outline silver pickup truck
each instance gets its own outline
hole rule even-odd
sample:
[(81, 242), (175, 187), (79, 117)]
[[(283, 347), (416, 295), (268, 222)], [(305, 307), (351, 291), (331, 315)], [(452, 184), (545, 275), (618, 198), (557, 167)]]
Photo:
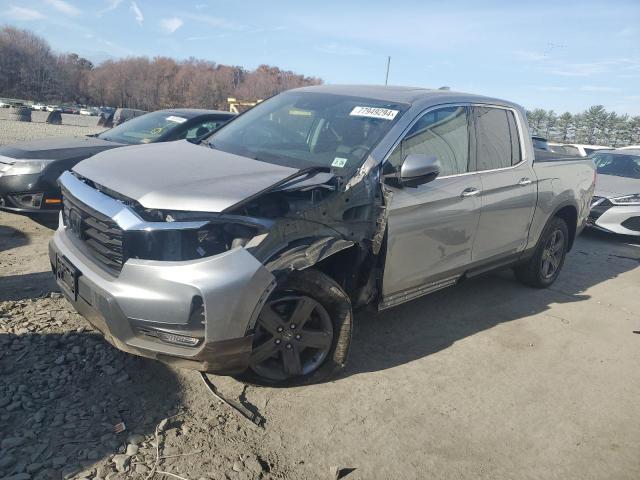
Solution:
[(60, 287), (73, 305), (115, 346), (127, 352), (202, 371), (239, 375), (247, 381), (272, 385), (297, 385), (326, 380), (346, 364), (352, 331), (353, 308), (369, 305), (386, 309), (496, 268), (513, 267), (519, 280), (533, 287), (547, 287), (557, 279), (567, 252), (585, 224), (594, 188), (594, 166), (590, 160), (536, 162), (523, 108), (510, 102), (472, 95), (417, 88), (358, 86), (317, 86), (288, 91), (257, 105), (199, 144), (182, 142), (121, 148), (95, 155), (60, 177), (64, 203), (60, 226), (50, 244), (50, 261)]

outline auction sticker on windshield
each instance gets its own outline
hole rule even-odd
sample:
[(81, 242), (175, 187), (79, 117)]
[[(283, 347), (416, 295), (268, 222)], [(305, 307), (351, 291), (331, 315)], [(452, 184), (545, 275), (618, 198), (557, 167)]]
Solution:
[(360, 106), (357, 106), (350, 112), (350, 116), (359, 116), (363, 117), (376, 118), (388, 120), (393, 120), (399, 111), (385, 108)]
[(346, 164), (348, 160), (346, 158), (336, 157), (335, 157), (331, 165), (332, 167), (343, 168)]
[(179, 124), (183, 123), (188, 119), (186, 119), (182, 117), (174, 116), (170, 116), (165, 118), (167, 119), (165, 120), (172, 122), (179, 123)]

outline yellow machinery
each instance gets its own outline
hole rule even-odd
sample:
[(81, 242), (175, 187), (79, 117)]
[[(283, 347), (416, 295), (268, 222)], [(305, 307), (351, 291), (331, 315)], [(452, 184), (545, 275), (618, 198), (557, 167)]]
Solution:
[(238, 100), (232, 97), (228, 97), (227, 101), (229, 105), (229, 111), (233, 113), (237, 113), (238, 114), (245, 111), (254, 106), (262, 101), (262, 99), (257, 100), (253, 101), (246, 101)]

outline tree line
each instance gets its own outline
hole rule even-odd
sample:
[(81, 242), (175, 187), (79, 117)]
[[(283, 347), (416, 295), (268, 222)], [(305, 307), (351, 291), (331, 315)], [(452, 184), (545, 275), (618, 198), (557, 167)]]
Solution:
[[(136, 57), (106, 61), (95, 67), (92, 62), (73, 53), (55, 53), (46, 40), (27, 30), (22, 30), (7, 26), (0, 30), (0, 96), (52, 103), (72, 103), (137, 108), (148, 110), (177, 107), (191, 107), (227, 109), (227, 97), (249, 100), (263, 99), (285, 90), (302, 86), (320, 84), (322, 80), (266, 65), (250, 70), (237, 66), (230, 66), (193, 58), (181, 61), (166, 57)], [(581, 143), (619, 146), (640, 143), (640, 116), (621, 115), (608, 111), (600, 104), (578, 114), (564, 113), (558, 114), (552, 110), (537, 109), (527, 112), (531, 133), (562, 143)]]
[(165, 57), (136, 57), (106, 61), (95, 67), (92, 62), (73, 53), (60, 54), (53, 51), (46, 40), (27, 30), (22, 30), (7, 26), (0, 30), (0, 96), (51, 103), (72, 103), (137, 108), (145, 110), (180, 107), (218, 108), (226, 109), (228, 96), (248, 100), (263, 99), (288, 89), (322, 83), (321, 79), (302, 75), (263, 64), (254, 70), (248, 70), (239, 66), (230, 66), (193, 58), (181, 61)]
[(541, 136), (560, 143), (575, 143), (613, 146), (623, 146), (633, 144), (640, 144), (640, 116), (630, 116), (626, 114), (620, 115), (613, 111), (609, 112), (601, 105), (595, 105), (581, 113), (573, 114), (567, 112), (558, 114), (552, 110), (536, 109), (526, 112), (532, 134)]

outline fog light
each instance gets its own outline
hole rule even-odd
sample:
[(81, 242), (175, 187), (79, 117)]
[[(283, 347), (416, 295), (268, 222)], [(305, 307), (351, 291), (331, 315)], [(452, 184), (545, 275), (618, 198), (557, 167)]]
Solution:
[(161, 331), (157, 331), (157, 337), (161, 340), (168, 343), (192, 347), (196, 346), (199, 343), (200, 339), (193, 337), (167, 332)]
[(26, 208), (40, 208), (42, 203), (43, 193), (28, 193), (30, 194), (25, 194), (11, 195), (10, 197), (15, 204), (21, 207)]

